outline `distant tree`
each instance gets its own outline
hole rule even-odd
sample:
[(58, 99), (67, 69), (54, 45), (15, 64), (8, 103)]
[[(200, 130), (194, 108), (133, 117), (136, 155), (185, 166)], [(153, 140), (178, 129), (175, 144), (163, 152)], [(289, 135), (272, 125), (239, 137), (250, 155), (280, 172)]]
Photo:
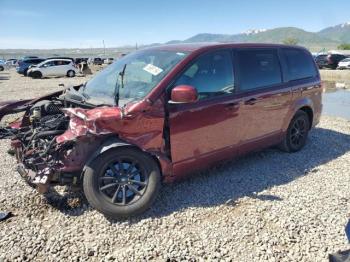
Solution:
[(282, 41), (284, 44), (291, 45), (297, 45), (299, 41), (298, 39), (291, 37), (289, 37), (287, 38)]
[(339, 50), (350, 50), (350, 43), (344, 43), (340, 45), (338, 47)]

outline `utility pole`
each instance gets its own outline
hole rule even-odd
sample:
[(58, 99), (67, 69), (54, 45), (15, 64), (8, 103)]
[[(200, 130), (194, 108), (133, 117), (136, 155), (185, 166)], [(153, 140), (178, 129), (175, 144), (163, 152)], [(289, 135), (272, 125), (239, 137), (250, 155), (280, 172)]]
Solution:
[(103, 43), (104, 53), (104, 58), (106, 54), (105, 53), (105, 43), (103, 39)]

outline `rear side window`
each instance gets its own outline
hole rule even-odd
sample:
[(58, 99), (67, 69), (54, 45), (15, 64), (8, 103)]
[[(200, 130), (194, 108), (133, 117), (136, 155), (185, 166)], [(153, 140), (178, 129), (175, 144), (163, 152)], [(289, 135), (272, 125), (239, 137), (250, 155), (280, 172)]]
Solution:
[(262, 88), (273, 85), (281, 83), (282, 81), (281, 70), (277, 50), (271, 49), (261, 49), (257, 50), (237, 50), (237, 59), (239, 71), (238, 75), (239, 75), (240, 90), (245, 91), (249, 90)]
[(71, 62), (70, 61), (62, 60), (58, 60), (54, 61), (54, 63), (56, 66), (67, 65)]
[(314, 63), (311, 57), (308, 53), (303, 50), (293, 49), (282, 49), (282, 52), (284, 56), (286, 65), (286, 80), (289, 81), (308, 78), (316, 76), (317, 74)]

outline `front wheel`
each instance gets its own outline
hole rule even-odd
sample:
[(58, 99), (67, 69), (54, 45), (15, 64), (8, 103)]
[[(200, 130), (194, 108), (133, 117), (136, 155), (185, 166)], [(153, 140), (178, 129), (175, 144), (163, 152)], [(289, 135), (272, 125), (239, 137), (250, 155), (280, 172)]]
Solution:
[(37, 71), (35, 71), (31, 73), (30, 76), (35, 79), (38, 79), (42, 78), (42, 73)]
[(87, 199), (91, 206), (108, 217), (115, 218), (123, 218), (133, 216), (142, 213), (152, 204), (155, 199), (160, 187), (160, 172), (158, 166), (152, 158), (139, 150), (131, 148), (119, 148), (109, 150), (99, 156), (88, 165), (85, 172), (83, 180), (83, 188)]
[(283, 151), (290, 152), (296, 152), (300, 150), (305, 146), (308, 134), (310, 127), (310, 121), (308, 116), (306, 112), (300, 110), (298, 111), (297, 111), (290, 123), (284, 139), (279, 146)]

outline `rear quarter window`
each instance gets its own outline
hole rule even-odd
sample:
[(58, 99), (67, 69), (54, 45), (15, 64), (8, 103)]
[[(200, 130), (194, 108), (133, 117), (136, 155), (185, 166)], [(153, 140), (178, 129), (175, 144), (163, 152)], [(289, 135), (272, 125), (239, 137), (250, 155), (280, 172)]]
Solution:
[(313, 77), (317, 75), (317, 70), (316, 70), (314, 62), (311, 56), (306, 51), (297, 49), (282, 49), (282, 53), (285, 61), (286, 71), (286, 81), (290, 81), (309, 78)]

